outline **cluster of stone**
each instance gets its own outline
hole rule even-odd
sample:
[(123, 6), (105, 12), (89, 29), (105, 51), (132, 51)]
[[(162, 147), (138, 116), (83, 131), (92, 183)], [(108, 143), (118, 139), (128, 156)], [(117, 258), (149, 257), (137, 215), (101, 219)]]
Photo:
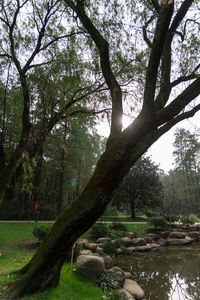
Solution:
[[(77, 257), (76, 267), (76, 271), (88, 278), (93, 280), (99, 278), (102, 274), (106, 274), (117, 282), (120, 287), (119, 294), (120, 292), (120, 299), (137, 300), (144, 299), (144, 292), (140, 286), (133, 280), (132, 273), (126, 272), (117, 266), (113, 267), (112, 262), (112, 258), (108, 255), (102, 255), (103, 251), (103, 243), (107, 240), (106, 236), (101, 238), (97, 239), (96, 243), (89, 243), (87, 239), (83, 239), (78, 241), (82, 248), (81, 255)], [(161, 246), (176, 245), (185, 245), (194, 242), (200, 241), (200, 223), (195, 225), (182, 227), (178, 226), (169, 230), (159, 232), (159, 239), (158, 238), (158, 234), (151, 233), (152, 227), (145, 238), (136, 238), (135, 234), (130, 232), (125, 234), (122, 238), (122, 246), (116, 250), (116, 255), (126, 254), (130, 255), (136, 252), (157, 251)]]
[[(175, 245), (183, 245), (190, 244), (194, 242), (199, 242), (200, 240), (200, 224), (194, 224), (196, 225), (186, 226), (173, 225), (174, 228), (169, 229), (171, 230), (161, 231), (159, 234), (160, 238), (157, 242), (162, 246)], [(146, 235), (154, 240), (157, 237), (154, 233), (150, 233)], [(152, 232), (152, 229), (148, 230)]]
[[(126, 272), (117, 266), (113, 266), (112, 260), (111, 256), (107, 255), (101, 256), (102, 250), (102, 244), (105, 238), (101, 238), (97, 240), (97, 243), (90, 243), (85, 239), (77, 241), (83, 249), (80, 256), (78, 256), (76, 263), (76, 271), (82, 275), (90, 279), (94, 280), (101, 277), (102, 274), (106, 274), (114, 280), (117, 281), (120, 288), (119, 290), (120, 298), (122, 300), (126, 299), (129, 300), (140, 300), (140, 299), (144, 300), (144, 292), (140, 286), (134, 281), (131, 272)], [(144, 247), (142, 246), (135, 246), (138, 247)], [(135, 239), (139, 241), (141, 239)], [(132, 239), (129, 237), (130, 240), (134, 240)], [(122, 239), (127, 238), (127, 236)]]

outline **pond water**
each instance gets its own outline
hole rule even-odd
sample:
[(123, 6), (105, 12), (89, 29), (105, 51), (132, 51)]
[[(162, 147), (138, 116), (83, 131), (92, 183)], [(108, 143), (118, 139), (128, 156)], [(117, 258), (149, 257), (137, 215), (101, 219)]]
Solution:
[(191, 246), (175, 246), (161, 247), (161, 249), (153, 252), (139, 253), (129, 256), (119, 256), (117, 259), (117, 265), (123, 268), (123, 269), (131, 272), (135, 281), (143, 288), (147, 300), (200, 300), (200, 244), (194, 244)]

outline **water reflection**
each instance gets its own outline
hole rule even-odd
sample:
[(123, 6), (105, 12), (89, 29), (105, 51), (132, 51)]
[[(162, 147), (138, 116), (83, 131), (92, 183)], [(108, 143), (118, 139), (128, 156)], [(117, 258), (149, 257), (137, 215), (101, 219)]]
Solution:
[(117, 258), (117, 265), (121, 266), (125, 270), (130, 271), (133, 275), (135, 281), (144, 289), (146, 298), (149, 300), (200, 300), (200, 245), (196, 243), (196, 245), (180, 247), (176, 246), (170, 247), (163, 247), (160, 251), (136, 254), (131, 256), (121, 256)]

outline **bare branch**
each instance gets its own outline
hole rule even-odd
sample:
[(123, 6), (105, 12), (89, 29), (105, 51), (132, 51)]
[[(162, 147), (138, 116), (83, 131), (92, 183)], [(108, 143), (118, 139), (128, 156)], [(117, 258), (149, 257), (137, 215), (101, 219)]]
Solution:
[(147, 34), (147, 28), (150, 23), (155, 19), (155, 18), (154, 14), (149, 20), (145, 22), (145, 24), (142, 29), (143, 29), (143, 37), (145, 41), (150, 48), (152, 48), (152, 43), (148, 37)]
[(193, 117), (200, 109), (200, 104), (199, 104), (192, 109), (191, 110), (178, 115), (177, 117), (173, 118), (170, 120), (168, 122), (158, 129), (159, 136), (161, 136), (175, 125), (182, 121), (183, 120)]
[(183, 82), (184, 82), (197, 78), (197, 74), (196, 73), (200, 67), (200, 64), (198, 64), (192, 72), (192, 73), (186, 76), (182, 76), (177, 79), (171, 83), (171, 87), (174, 87)]
[(175, 17), (174, 18), (170, 28), (170, 31), (173, 33), (175, 33), (178, 27), (185, 16), (188, 10), (194, 1), (195, 0), (184, 0), (179, 9)]
[(159, 126), (177, 116), (184, 108), (187, 105), (193, 100), (200, 95), (200, 78), (198, 78), (190, 84), (183, 92), (179, 95), (167, 106), (160, 111), (157, 115), (156, 120), (156, 124)]

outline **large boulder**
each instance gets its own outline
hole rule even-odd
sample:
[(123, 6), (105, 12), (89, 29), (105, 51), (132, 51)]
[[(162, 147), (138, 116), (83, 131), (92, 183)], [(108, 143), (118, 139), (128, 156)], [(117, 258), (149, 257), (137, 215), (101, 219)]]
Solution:
[(197, 241), (198, 240), (200, 239), (200, 232), (198, 231), (190, 231), (189, 233), (188, 231), (188, 236), (193, 239)]
[(169, 234), (169, 238), (176, 239), (184, 239), (187, 235), (188, 234), (184, 232), (174, 231), (175, 232), (170, 232)]
[(168, 238), (167, 240), (167, 244), (170, 245), (183, 245), (188, 244), (194, 241), (192, 240), (194, 239), (192, 239), (188, 237), (183, 239), (178, 238), (176, 239)]
[(131, 247), (127, 247), (126, 250), (127, 250), (129, 254), (131, 254), (136, 251), (137, 247), (133, 246), (129, 246)]
[(127, 291), (133, 296), (134, 296), (136, 300), (137, 299), (139, 300), (144, 298), (144, 292), (141, 288), (135, 281), (128, 279), (126, 279), (123, 286), (123, 289)]
[(136, 234), (132, 232), (127, 232), (123, 235), (126, 237), (129, 237), (131, 239), (136, 238)]
[(88, 243), (87, 245), (87, 249), (92, 250), (90, 251), (95, 252), (97, 248), (97, 244), (95, 243)]
[(107, 255), (103, 257), (104, 261), (105, 269), (110, 269), (112, 266), (112, 260), (111, 256)]
[(131, 238), (127, 237), (122, 237), (122, 240), (121, 238), (124, 247), (130, 246), (132, 243), (132, 242)]
[(136, 247), (136, 251), (141, 252), (146, 252), (151, 250), (152, 249), (151, 244), (149, 244), (142, 246), (138, 246)]
[(154, 241), (151, 237), (147, 236), (145, 238), (147, 244), (150, 244), (154, 242)]
[(136, 239), (132, 239), (132, 246), (145, 246), (146, 244), (146, 240), (143, 238), (134, 238)]
[(133, 279), (133, 275), (129, 272), (124, 271), (125, 277), (125, 279)]
[(114, 279), (114, 280), (118, 282), (119, 286), (122, 287), (124, 283), (125, 279), (125, 275), (124, 271), (120, 268), (116, 266), (108, 270), (106, 270), (106, 274), (110, 277)]
[(134, 296), (133, 296), (127, 291), (123, 289), (120, 289), (119, 292), (119, 300), (135, 300)]
[(168, 237), (170, 232), (168, 231), (163, 231), (161, 232), (160, 233), (160, 237), (163, 239), (167, 239), (167, 237)]
[(81, 246), (82, 249), (88, 249), (88, 245), (89, 243), (87, 239), (80, 239), (80, 241), (79, 239), (77, 243)]
[(110, 239), (106, 237), (101, 237), (97, 239), (97, 243), (100, 244), (101, 244), (106, 241)]
[(84, 250), (81, 250), (80, 254), (83, 255), (93, 255), (93, 252), (91, 250), (87, 249), (82, 249)]
[(103, 258), (98, 256), (84, 255), (79, 255), (76, 262), (76, 270), (82, 275), (90, 279), (96, 279), (101, 276), (101, 274), (105, 272), (105, 267)]

